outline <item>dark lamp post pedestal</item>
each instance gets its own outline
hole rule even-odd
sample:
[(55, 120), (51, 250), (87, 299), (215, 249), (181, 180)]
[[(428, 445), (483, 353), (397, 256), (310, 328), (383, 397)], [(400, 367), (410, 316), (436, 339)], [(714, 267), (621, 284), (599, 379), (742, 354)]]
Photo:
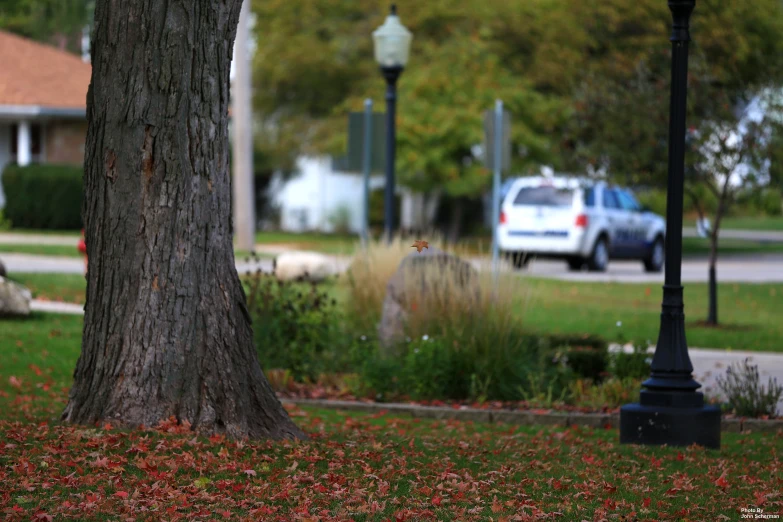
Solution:
[(689, 357), (685, 331), (683, 293), (681, 282), (682, 240), (682, 220), (684, 185), (685, 124), (686, 108), (689, 31), (689, 21), (696, 0), (669, 0), (668, 4), (673, 16), (672, 52), (667, 209), (665, 279), (659, 336), (651, 368), (651, 376), (643, 384), (639, 403), (623, 405), (620, 416), (620, 442), (656, 445), (688, 446), (695, 443), (710, 448), (720, 448), (720, 408), (704, 405), (703, 393), (696, 391), (701, 386), (692, 377), (693, 368)]

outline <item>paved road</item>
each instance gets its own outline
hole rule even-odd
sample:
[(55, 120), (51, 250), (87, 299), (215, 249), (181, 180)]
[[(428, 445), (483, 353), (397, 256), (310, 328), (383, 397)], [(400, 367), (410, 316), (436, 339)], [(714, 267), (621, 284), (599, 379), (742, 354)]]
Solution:
[[(727, 368), (735, 363), (741, 363), (745, 358), (749, 358), (751, 364), (758, 366), (761, 386), (766, 387), (770, 378), (776, 379), (778, 385), (783, 385), (783, 354), (777, 353), (750, 352), (746, 351), (732, 351), (695, 348), (689, 348), (689, 354), (694, 370), (694, 377), (702, 386), (701, 391), (708, 395), (721, 396), (717, 383), (717, 376), (725, 376)], [(778, 414), (783, 414), (783, 397), (777, 407)], [(654, 354), (654, 347), (650, 347), (649, 352)], [(625, 348), (626, 352), (630, 350), (630, 346)], [(610, 350), (617, 349), (617, 347), (610, 347)]]
[[(611, 261), (605, 273), (569, 272), (565, 262), (545, 260), (533, 260), (527, 269), (518, 273), (522, 274), (572, 281), (615, 282), (631, 283), (636, 282), (664, 282), (664, 273), (645, 273), (641, 262), (629, 261)], [(751, 256), (725, 256), (718, 260), (717, 271), (718, 282), (750, 282), (754, 283), (775, 282), (783, 282), (783, 255), (778, 254)], [(682, 263), (682, 282), (706, 282), (708, 278), (708, 264), (706, 259), (684, 259)]]
[[(76, 246), (79, 238), (73, 235), (51, 234), (30, 234), (4, 232), (0, 234), (0, 243), (5, 244), (23, 244), (46, 245)], [(764, 242), (783, 242), (783, 230), (762, 231), (725, 229), (720, 231), (720, 237), (728, 239), (740, 239)], [(696, 229), (687, 227), (683, 229), (683, 237), (698, 237)], [(285, 250), (285, 245), (281, 245), (281, 250)]]

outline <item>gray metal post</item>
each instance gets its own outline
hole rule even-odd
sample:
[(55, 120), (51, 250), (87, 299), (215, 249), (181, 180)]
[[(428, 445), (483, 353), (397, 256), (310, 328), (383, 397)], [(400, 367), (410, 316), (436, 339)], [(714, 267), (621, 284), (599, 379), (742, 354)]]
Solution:
[(250, 251), (255, 249), (255, 198), (253, 172), (253, 152), (250, 57), (247, 44), (249, 36), (250, 0), (243, 0), (235, 43), (235, 75), (231, 95), (232, 100), (233, 152), (232, 164), (234, 175), (232, 182), (233, 192), (233, 228), (236, 245), (239, 249)]
[(494, 281), (497, 281), (498, 273), (499, 252), (498, 239), (498, 227), (500, 211), (500, 184), (502, 157), (503, 132), (503, 102), (500, 100), (496, 100), (495, 109), (494, 152), (494, 166), (492, 201), (492, 268)]
[(372, 125), (373, 121), (372, 117), (373, 105), (372, 99), (365, 99), (364, 127), (363, 148), (363, 217), (361, 235), (362, 244), (367, 247), (369, 238), (369, 179), (371, 170), (372, 136)]

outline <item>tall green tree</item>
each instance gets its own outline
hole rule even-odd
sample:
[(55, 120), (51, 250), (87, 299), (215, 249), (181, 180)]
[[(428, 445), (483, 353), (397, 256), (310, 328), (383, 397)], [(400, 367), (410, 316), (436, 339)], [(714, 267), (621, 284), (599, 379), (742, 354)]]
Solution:
[(63, 49), (77, 54), (81, 54), (81, 37), (83, 29), (92, 24), (92, 17), (95, 7), (95, 0), (4, 0), (0, 5), (0, 28), (33, 39), (55, 45)]
[[(528, 78), (530, 70), (512, 66), (507, 56), (506, 28), (496, 20), (512, 13), (504, 0), (438, 0), (418, 2), (399, 2), (400, 19), (414, 34), (410, 63), (398, 82), (398, 182), (423, 193), (442, 192), (455, 198), (475, 198), (489, 187), (490, 177), (475, 149), (483, 140), (482, 112), (493, 107), (496, 98), (502, 99), (513, 116), (514, 170), (519, 171), (538, 163), (555, 161), (549, 141), (566, 116), (566, 88), (551, 89), (552, 83), (562, 88), (560, 78), (568, 75), (566, 62), (548, 65), (547, 81), (541, 81), (540, 71)], [(254, 65), (255, 108), (265, 122), (267, 148), (290, 148), (302, 153), (342, 153), (346, 145), (346, 112), (361, 110), (364, 98), (373, 97), (377, 110), (384, 110), (384, 83), (374, 59), (371, 35), (388, 13), (387, 1), (355, 2), (351, 0), (303, 0), (295, 3), (281, 0), (266, 0), (253, 3), (259, 20), (256, 28), (259, 45)], [(519, 18), (515, 30), (522, 34), (536, 31), (536, 17)], [(547, 4), (566, 4), (539, 0), (531, 11), (524, 2), (514, 2), (520, 8), (554, 19), (544, 8)], [(528, 40), (536, 52), (542, 43), (533, 38)], [(454, 221), (458, 220), (460, 205), (456, 205)], [(569, 35), (552, 32), (552, 39)]]
[[(777, 0), (760, 0), (754, 4), (700, 0), (692, 17), (687, 123), (695, 140), (686, 159), (686, 191), (700, 213), (706, 214), (707, 199), (714, 203), (710, 261), (710, 311), (707, 319), (710, 324), (718, 324), (715, 274), (720, 225), (740, 189), (755, 185), (754, 169), (743, 171), (741, 165), (761, 165), (770, 149), (761, 143), (769, 142), (771, 118), (749, 123), (746, 109), (751, 101), (783, 84), (783, 41), (779, 37), (783, 29), (783, 5)], [(585, 64), (585, 72), (574, 92), (574, 115), (562, 141), (564, 154), (575, 168), (601, 170), (617, 182), (666, 187), (671, 56), (669, 44), (665, 37), (671, 31), (671, 21), (665, 1), (641, 0), (631, 3), (618, 0), (609, 0), (594, 7), (593, 20), (599, 20), (592, 33), (591, 53)], [(731, 183), (741, 170), (744, 174), (740, 184)], [(770, 105), (770, 115), (777, 110)]]

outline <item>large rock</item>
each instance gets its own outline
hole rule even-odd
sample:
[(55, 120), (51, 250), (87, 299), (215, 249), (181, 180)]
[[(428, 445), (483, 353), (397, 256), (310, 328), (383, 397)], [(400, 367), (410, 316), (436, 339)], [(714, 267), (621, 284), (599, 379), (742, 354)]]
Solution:
[[(463, 287), (471, 287), (471, 292), (467, 295), (478, 294), (480, 290), (477, 271), (467, 262), (451, 254), (431, 246), (420, 253), (415, 251), (404, 258), (397, 270), (388, 282), (383, 305), (381, 321), (378, 328), (379, 340), (382, 347), (387, 350), (393, 347), (395, 343), (403, 339), (405, 323), (408, 317), (408, 298), (405, 294), (407, 290), (415, 288), (417, 292), (432, 292), (444, 290), (433, 287), (439, 283), (450, 286), (455, 284)], [(432, 278), (434, 270), (439, 271), (444, 277)], [(466, 294), (461, 292), (462, 297)]]
[(32, 297), (31, 293), (28, 289), (1, 276), (0, 277), (0, 316), (27, 316), (30, 312), (30, 304)]
[(336, 273), (336, 262), (331, 258), (325, 255), (315, 252), (299, 251), (282, 253), (273, 260), (273, 271), (276, 278), (283, 281), (300, 280), (319, 282)]

